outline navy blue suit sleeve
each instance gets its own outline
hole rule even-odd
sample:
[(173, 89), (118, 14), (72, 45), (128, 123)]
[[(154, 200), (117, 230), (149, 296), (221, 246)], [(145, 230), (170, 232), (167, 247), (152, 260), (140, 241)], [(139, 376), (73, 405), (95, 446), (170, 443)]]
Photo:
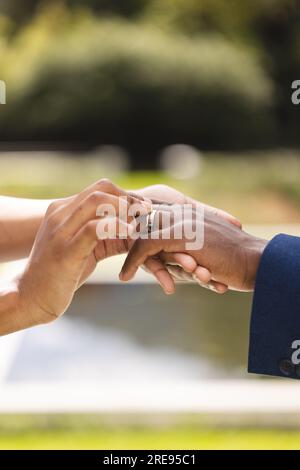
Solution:
[(252, 373), (294, 378), (300, 378), (300, 238), (286, 235), (277, 235), (266, 247), (262, 255), (257, 275), (253, 301), (251, 318), (248, 371)]

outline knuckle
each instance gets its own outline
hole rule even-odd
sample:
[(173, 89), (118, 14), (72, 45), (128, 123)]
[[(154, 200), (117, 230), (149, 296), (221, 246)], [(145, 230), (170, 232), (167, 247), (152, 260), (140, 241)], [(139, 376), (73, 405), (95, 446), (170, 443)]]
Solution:
[(62, 202), (60, 201), (54, 201), (50, 203), (46, 212), (46, 217), (48, 214), (48, 216), (52, 214), (54, 212), (59, 208), (61, 207)]
[(84, 232), (85, 230), (85, 235), (91, 238), (96, 238), (96, 227), (94, 222), (91, 221), (87, 223)]
[(80, 214), (83, 210), (85, 205), (84, 202), (80, 202), (76, 208), (75, 209), (74, 213), (76, 214)]
[(130, 205), (138, 204), (139, 201), (134, 196), (130, 194), (129, 193), (126, 197), (126, 201), (127, 205), (128, 205), (132, 206)]
[(96, 191), (92, 193), (91, 193), (88, 198), (88, 202), (93, 205), (99, 203), (103, 199), (105, 195), (101, 192), (100, 191)]
[(133, 191), (126, 191), (127, 196), (130, 196), (136, 200), (141, 201), (143, 201), (144, 198), (140, 195)]
[(111, 180), (107, 178), (102, 178), (96, 183), (96, 187), (103, 191), (112, 188), (114, 186)]
[(54, 229), (59, 224), (60, 220), (60, 218), (58, 214), (57, 213), (53, 213), (48, 217), (47, 222), (47, 224), (49, 228)]

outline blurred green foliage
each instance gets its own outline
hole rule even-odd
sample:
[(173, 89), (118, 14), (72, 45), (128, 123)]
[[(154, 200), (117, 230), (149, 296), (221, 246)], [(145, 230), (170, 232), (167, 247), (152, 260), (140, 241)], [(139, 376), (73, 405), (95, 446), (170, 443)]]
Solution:
[(98, 20), (87, 12), (71, 14), (64, 7), (52, 6), (41, 14), (8, 43), (2, 63), (2, 75), (10, 92), (9, 104), (1, 114), (1, 130), (5, 137), (71, 139), (79, 135), (83, 138), (120, 143), (128, 147), (154, 142), (159, 146), (172, 142), (174, 138), (199, 145), (218, 147), (239, 147), (256, 139), (264, 138), (270, 129), (269, 109), (272, 93), (272, 85), (256, 58), (248, 51), (218, 36), (189, 39), (172, 33), (167, 34), (154, 27), (146, 25), (142, 28), (135, 24), (118, 20)]
[[(137, 17), (145, 8), (149, 4), (149, 0), (67, 0), (55, 0), (56, 3), (63, 4), (70, 8), (74, 8), (83, 6), (98, 14), (107, 15), (116, 15), (128, 18), (129, 17)], [(26, 0), (26, 3), (18, 0), (1, 0), (1, 4), (0, 7), (3, 13), (8, 15), (14, 19), (18, 24), (23, 24), (42, 8), (46, 7), (49, 4), (54, 3), (53, 1), (39, 0)]]
[(237, 149), (299, 142), (297, 110), (291, 104), (291, 83), (300, 73), (300, 13), (295, 0), (166, 0), (125, 0), (121, 2), (110, 0), (56, 0), (51, 2), (32, 0), (25, 3), (11, 0), (0, 3), (0, 76), (8, 82), (8, 104), (0, 113), (0, 139), (61, 140), (79, 139), (94, 142), (110, 142), (124, 145), (142, 161), (154, 155), (162, 146), (175, 142), (185, 142), (203, 148)]

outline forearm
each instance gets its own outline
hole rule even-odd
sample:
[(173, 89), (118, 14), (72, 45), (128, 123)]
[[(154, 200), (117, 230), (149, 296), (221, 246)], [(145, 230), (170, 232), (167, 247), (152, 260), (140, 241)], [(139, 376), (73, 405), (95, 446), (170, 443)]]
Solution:
[(37, 232), (44, 217), (46, 211), (51, 201), (47, 200), (43, 200), (25, 199), (0, 196), (0, 262), (24, 258), (28, 256), (30, 252)]
[(6, 283), (1, 283), (0, 288), (0, 336), (17, 331), (21, 329), (26, 328), (26, 324), (27, 320), (25, 316), (23, 316), (20, 309), (19, 301), (19, 297), (18, 284), (13, 281)]
[(6, 282), (5, 281), (0, 283), (0, 337), (12, 333), (34, 326), (49, 322), (52, 319), (44, 312), (40, 312), (38, 305), (31, 302), (33, 295), (26, 296), (21, 287), (23, 272), (20, 276), (10, 281)]

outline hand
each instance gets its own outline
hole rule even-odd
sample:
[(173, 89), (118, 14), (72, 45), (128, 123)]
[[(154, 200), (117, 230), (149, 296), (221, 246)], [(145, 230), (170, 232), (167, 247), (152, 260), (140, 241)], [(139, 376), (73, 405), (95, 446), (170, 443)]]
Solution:
[[(200, 286), (220, 294), (225, 293), (229, 287), (222, 283), (213, 280), (210, 271), (202, 266), (199, 266), (193, 257), (185, 253), (168, 253), (162, 252), (159, 256), (160, 260), (164, 263), (165, 267), (173, 278), (173, 282), (196, 283)], [(173, 293), (175, 290), (174, 286)]]
[[(104, 245), (105, 241), (101, 239), (101, 230), (108, 223), (105, 216), (101, 219), (95, 216), (100, 204), (109, 204), (114, 207), (116, 215), (117, 236), (127, 238), (132, 228), (129, 224), (130, 220), (125, 221), (119, 217), (120, 197), (129, 195), (106, 180), (102, 180), (75, 196), (55, 202), (50, 205), (37, 235), (28, 263), (24, 272), (17, 281), (18, 297), (18, 308), (12, 324), (2, 326), (0, 333), (6, 333), (30, 326), (54, 320), (63, 314), (68, 307), (78, 287), (83, 283), (96, 267), (97, 261), (95, 251), (105, 251)], [(149, 210), (149, 205), (131, 196), (123, 201), (128, 211), (130, 205), (135, 204), (143, 214)], [(110, 247), (106, 255), (113, 253), (118, 241), (123, 244), (123, 240), (114, 240), (115, 245)], [(107, 236), (103, 232), (103, 238)]]
[[(127, 257), (120, 274), (120, 280), (129, 281), (135, 274), (137, 269), (147, 260), (148, 256), (155, 256), (162, 252), (169, 253), (180, 252), (188, 254), (194, 258), (198, 265), (206, 267), (211, 273), (214, 280), (228, 285), (231, 289), (245, 291), (253, 291), (257, 270), (261, 255), (266, 245), (266, 241), (252, 236), (225, 220), (217, 214), (204, 207), (204, 222), (192, 218), (181, 222), (181, 227), (171, 224), (171, 235), (170, 239), (165, 239), (164, 229), (158, 231), (158, 239), (140, 239), (136, 240)], [(195, 224), (204, 223), (204, 245), (202, 249), (192, 250), (186, 250), (186, 244), (192, 241), (184, 238), (178, 240), (174, 236), (174, 231), (180, 229), (184, 233), (183, 228), (193, 230)]]
[[(186, 255), (169, 253), (170, 254), (162, 254), (156, 257), (159, 262), (155, 262), (156, 272), (156, 276), (162, 287), (167, 294), (175, 292), (175, 286), (174, 282), (196, 282), (202, 287), (210, 289), (222, 294), (228, 290), (228, 286), (223, 283), (213, 280), (210, 272), (202, 266), (198, 266), (190, 255)], [(150, 199), (153, 203), (164, 204), (190, 204), (194, 207), (200, 205), (204, 206), (206, 210), (223, 218), (240, 229), (242, 228), (240, 221), (230, 214), (220, 209), (207, 205), (201, 203), (187, 196), (173, 188), (166, 185), (153, 185), (130, 193)], [(166, 269), (172, 277), (172, 279), (166, 275)], [(147, 259), (146, 264), (153, 265)], [(147, 266), (143, 265), (148, 271)]]
[(212, 290), (217, 293), (224, 294), (228, 289), (228, 287), (222, 283), (213, 280), (210, 271), (202, 266), (199, 266), (193, 257), (186, 253), (170, 253), (162, 252), (155, 256), (149, 257), (142, 266), (145, 270), (154, 274), (166, 294), (173, 294), (175, 291), (175, 283), (180, 282), (191, 282), (196, 283), (202, 287)]
[(171, 187), (164, 185), (159, 184), (146, 187), (135, 191), (131, 191), (130, 194), (140, 197), (147, 198), (154, 203), (161, 204), (190, 204), (195, 208), (199, 205), (203, 206), (208, 211), (219, 216), (241, 229), (242, 225), (240, 221), (229, 213), (225, 211), (200, 202), (190, 197)]

